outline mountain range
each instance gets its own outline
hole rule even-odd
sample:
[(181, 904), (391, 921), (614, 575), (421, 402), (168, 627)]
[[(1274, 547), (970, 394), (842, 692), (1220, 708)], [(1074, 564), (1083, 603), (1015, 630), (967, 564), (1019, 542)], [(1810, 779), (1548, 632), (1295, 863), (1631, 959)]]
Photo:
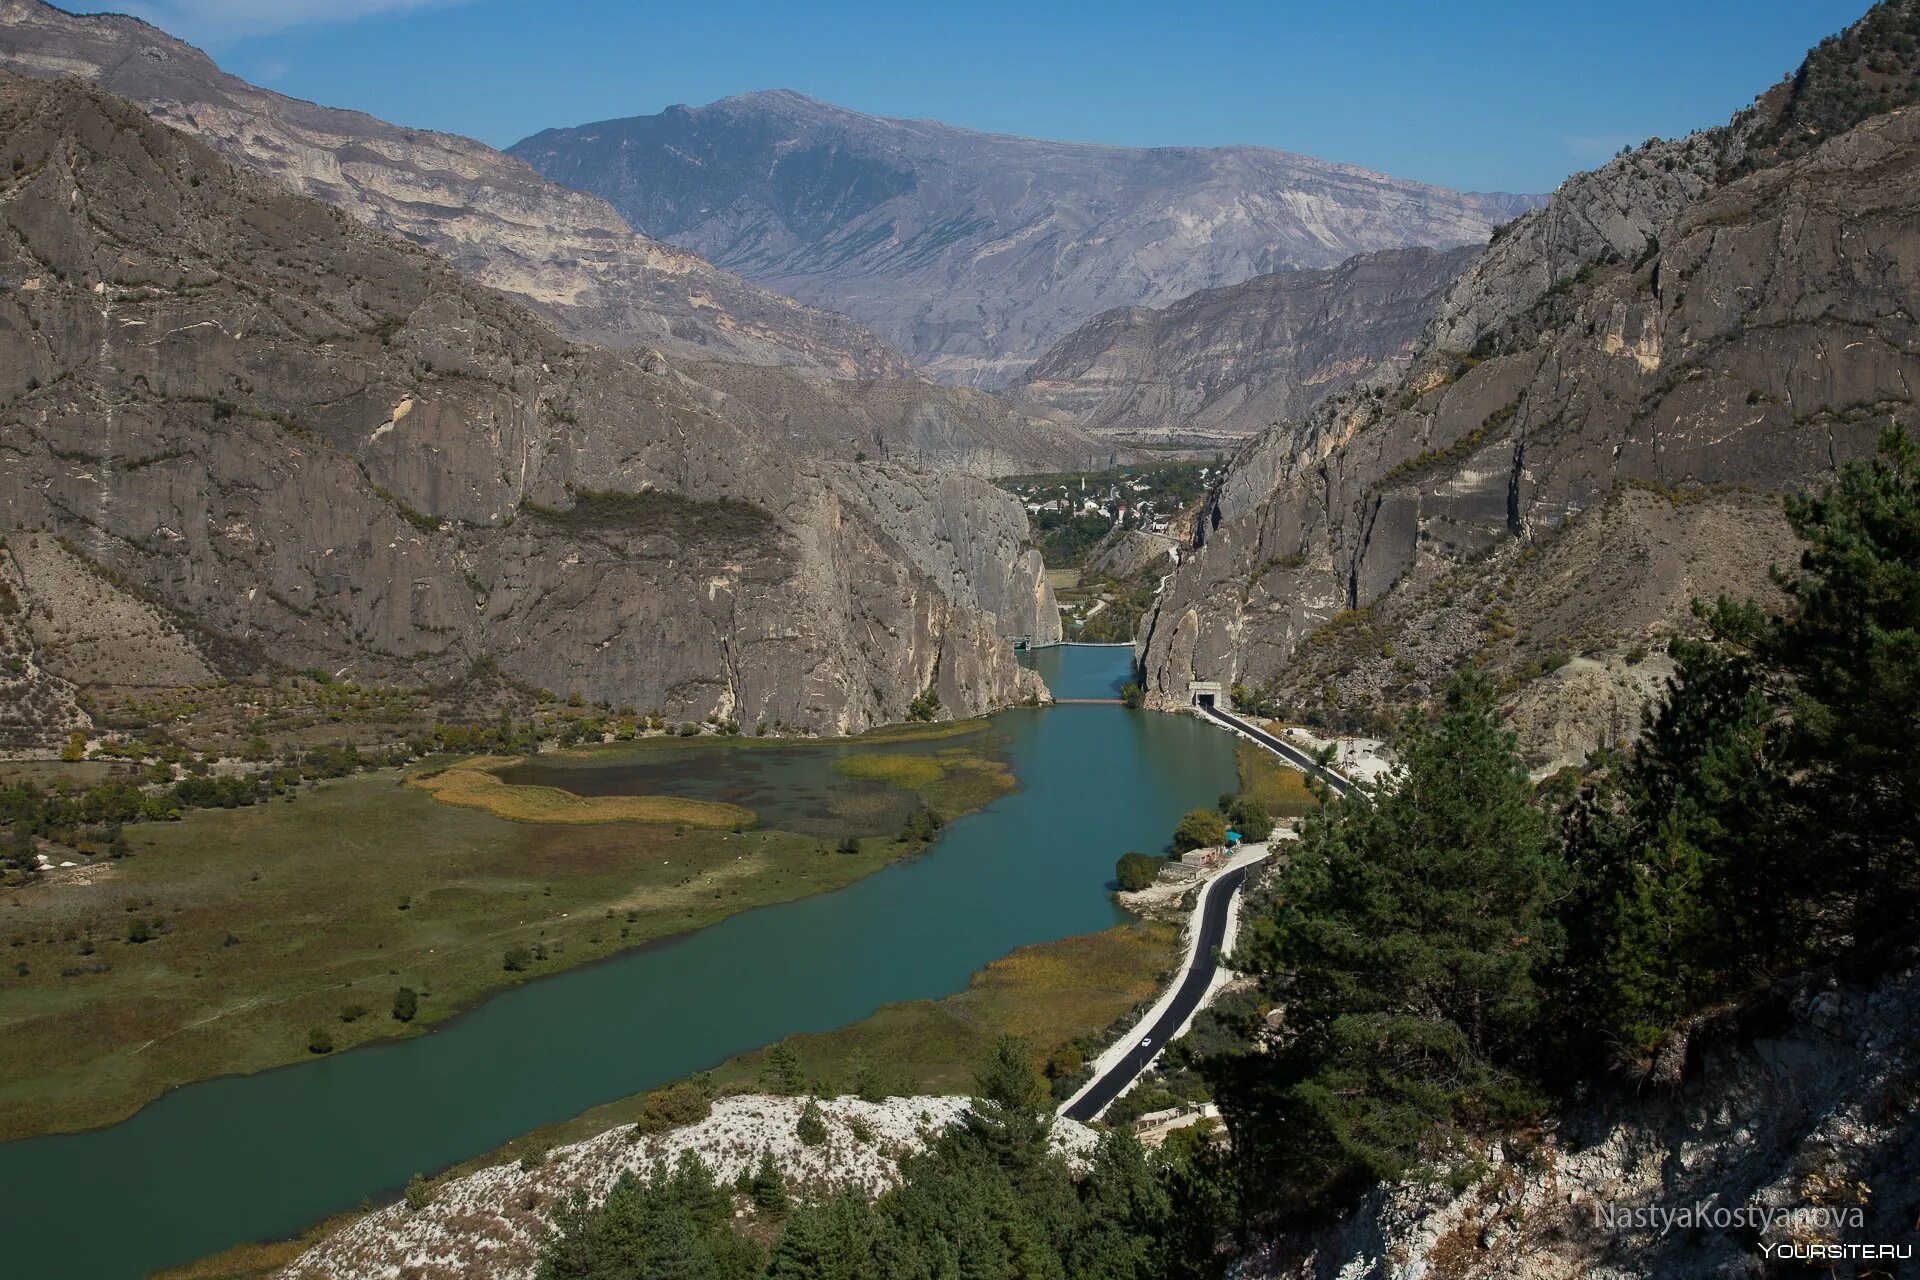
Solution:
[(0, 65), (28, 75), (78, 75), (144, 105), (159, 119), (301, 192), (342, 207), (364, 222), (435, 250), (480, 282), (517, 297), (575, 338), (621, 346), (652, 345), (664, 351), (784, 365), (834, 377), (900, 377), (906, 370), (900, 355), (847, 317), (805, 307), (666, 243), (637, 234), (603, 201), (545, 180), (519, 161), (467, 138), (395, 125), (369, 116), (288, 98), (225, 73), (201, 51), (137, 19), (115, 14), (73, 15), (36, 0), (0, 0)]
[(1106, 433), (1153, 442), (1227, 441), (1302, 415), (1326, 395), (1406, 359), (1451, 282), (1481, 254), (1479, 245), (1447, 250), (1407, 249), (1357, 255), (1336, 267), (1275, 272), (1224, 288), (1203, 290), (1162, 308), (1121, 307), (1094, 317), (1056, 344), (1006, 390), (1009, 397)]
[(1694, 628), (1691, 601), (1720, 595), (1772, 600), (1768, 568), (1798, 555), (1778, 495), (1816, 488), (1909, 415), (1920, 376), (1920, 234), (1920, 55), (1912, 6), (1890, 5), (1813, 52), (1799, 71), (1724, 126), (1674, 141), (1651, 141), (1565, 183), (1546, 206), (1508, 226), (1450, 288), (1403, 372), (1384, 372), (1265, 432), (1238, 454), (1200, 523), (1205, 545), (1182, 564), (1138, 638), (1146, 685), (1160, 704), (1184, 702), (1194, 680), (1242, 684), (1247, 699), (1282, 715), (1368, 729), (1426, 697), (1464, 663), (1494, 671), (1534, 764), (1547, 768), (1630, 738), (1668, 669), (1659, 641)]
[(549, 178), (605, 198), (637, 228), (811, 304), (845, 313), (865, 323), (938, 381), (1003, 387), (1081, 323), (1114, 307), (1154, 307), (1282, 269), (1331, 267), (1362, 251), (1484, 244), (1493, 227), (1540, 203), (1537, 196), (1456, 192), (1258, 147), (1127, 148), (1051, 142), (981, 133), (934, 122), (873, 117), (787, 91), (767, 91), (644, 116), (541, 131), (509, 149)]
[[(471, 279), (515, 298), (576, 341), (653, 352), (714, 367), (718, 360), (786, 369), (799, 377), (769, 376), (745, 381), (767, 395), (769, 413), (818, 425), (817, 435), (845, 440), (847, 458), (875, 441), (939, 441), (941, 467), (968, 471), (1045, 470), (1082, 464), (1102, 448), (1071, 428), (947, 392), (913, 378), (899, 354), (847, 317), (816, 310), (716, 268), (696, 255), (637, 234), (603, 201), (545, 180), (521, 162), (467, 138), (406, 128), (366, 115), (289, 99), (226, 74), (202, 52), (137, 19), (119, 15), (72, 15), (37, 0), (0, 0), (0, 65), (31, 77), (74, 75), (139, 102), (151, 115), (293, 191), (336, 205), (363, 223), (434, 250)], [(902, 384), (884, 397), (861, 397), (852, 386), (877, 380)], [(757, 412), (736, 393), (727, 412)], [(817, 390), (824, 402), (797, 411)], [(849, 422), (847, 400), (865, 405)]]
[[(438, 256), (244, 170), (130, 103), (72, 78), (36, 82), (0, 72), (0, 135), (13, 162), (0, 180), (0, 450), (0, 520), (5, 524), (12, 676), (71, 684), (178, 684), (181, 672), (243, 674), (291, 664), (386, 681), (446, 680), (483, 662), (531, 685), (698, 719), (710, 715), (838, 733), (897, 718), (928, 688), (961, 714), (1014, 701), (1032, 689), (1004, 636), (1057, 634), (1057, 618), (1017, 502), (974, 478), (842, 457), (805, 424), (788, 429), (735, 407), (657, 355), (575, 345), (517, 301), (465, 279)], [(77, 578), (116, 606), (71, 616)], [(59, 711), (41, 696), (7, 704)], [(13, 737), (62, 725), (9, 725)]]

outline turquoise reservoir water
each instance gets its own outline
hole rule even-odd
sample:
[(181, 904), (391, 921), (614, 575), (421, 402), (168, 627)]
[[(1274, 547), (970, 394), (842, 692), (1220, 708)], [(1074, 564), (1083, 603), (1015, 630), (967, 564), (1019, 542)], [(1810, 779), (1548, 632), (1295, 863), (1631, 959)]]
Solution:
[[(748, 913), (694, 934), (503, 993), (429, 1035), (248, 1076), (181, 1087), (110, 1129), (0, 1144), (0, 1275), (28, 1280), (134, 1276), (246, 1241), (288, 1236), (324, 1216), (396, 1189), (414, 1172), (442, 1169), (534, 1128), (705, 1067), (793, 1032), (832, 1029), (891, 1002), (957, 992), (978, 968), (1021, 945), (1102, 929), (1122, 918), (1105, 896), (1115, 857), (1129, 848), (1157, 848), (1187, 808), (1210, 803), (1235, 782), (1231, 738), (1196, 721), (1102, 705), (1010, 710), (994, 718), (1023, 789), (953, 824), (927, 853), (838, 892)], [(1061, 696), (1105, 696), (1127, 678), (1130, 650), (1070, 648), (1038, 652), (1033, 660)]]

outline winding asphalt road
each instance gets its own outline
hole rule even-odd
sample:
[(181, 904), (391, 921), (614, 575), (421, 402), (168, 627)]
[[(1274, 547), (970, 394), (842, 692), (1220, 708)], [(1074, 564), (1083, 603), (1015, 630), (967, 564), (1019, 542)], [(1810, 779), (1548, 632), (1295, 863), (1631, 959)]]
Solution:
[(1356, 793), (1357, 788), (1351, 781), (1319, 765), (1311, 754), (1296, 746), (1259, 728), (1237, 716), (1214, 707), (1203, 707), (1201, 712), (1217, 722), (1248, 737), (1304, 771), (1322, 780), (1339, 796), (1348, 797)]
[[(1061, 1111), (1062, 1116), (1082, 1122), (1090, 1121), (1135, 1081), (1203, 1001), (1218, 968), (1216, 953), (1224, 939), (1234, 897), (1252, 864), (1227, 871), (1208, 884), (1202, 902), (1199, 943), (1172, 999), (1138, 1043), (1102, 1073)], [(1292, 764), (1324, 781), (1337, 794), (1345, 798), (1356, 793), (1356, 784), (1318, 764), (1310, 753), (1236, 716), (1213, 707), (1201, 708), (1208, 717), (1264, 746)]]
[(1112, 1065), (1061, 1112), (1065, 1117), (1084, 1122), (1091, 1120), (1131, 1084), (1200, 1005), (1217, 970), (1216, 953), (1223, 941), (1230, 916), (1231, 902), (1251, 866), (1243, 866), (1225, 872), (1208, 884), (1203, 899), (1198, 946), (1194, 947), (1193, 958), (1173, 998), (1148, 1031), (1144, 1039)]

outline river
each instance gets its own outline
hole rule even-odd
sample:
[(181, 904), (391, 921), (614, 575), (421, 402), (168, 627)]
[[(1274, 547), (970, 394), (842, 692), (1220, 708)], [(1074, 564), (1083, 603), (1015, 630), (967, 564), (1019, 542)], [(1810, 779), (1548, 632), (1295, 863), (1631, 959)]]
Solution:
[[(1004, 711), (993, 720), (1022, 788), (951, 824), (929, 851), (839, 891), (747, 913), (692, 934), (504, 992), (430, 1034), (248, 1076), (228, 1077), (181, 1087), (108, 1129), (0, 1144), (0, 1273), (28, 1280), (135, 1276), (248, 1241), (287, 1237), (325, 1216), (397, 1189), (412, 1173), (441, 1170), (530, 1130), (708, 1066), (791, 1033), (826, 1030), (862, 1018), (882, 1004), (955, 993), (986, 963), (1022, 945), (1103, 929), (1124, 918), (1106, 896), (1115, 857), (1130, 848), (1157, 849), (1186, 809), (1208, 804), (1235, 784), (1232, 738), (1193, 719), (1094, 705)], [(1030, 656), (1059, 697), (1110, 697), (1129, 673), (1130, 649), (1063, 647)]]

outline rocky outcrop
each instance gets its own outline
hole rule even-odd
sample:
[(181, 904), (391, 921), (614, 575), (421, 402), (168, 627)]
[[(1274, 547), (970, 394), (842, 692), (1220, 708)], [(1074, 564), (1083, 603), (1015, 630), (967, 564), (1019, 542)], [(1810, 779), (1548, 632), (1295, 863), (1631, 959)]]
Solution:
[(639, 235), (602, 200), (547, 181), (522, 162), (467, 138), (398, 126), (358, 113), (327, 108), (266, 91), (221, 71), (206, 55), (137, 19), (121, 15), (71, 15), (37, 0), (0, 0), (0, 65), (31, 76), (78, 75), (145, 106), (158, 118), (301, 193), (335, 204), (366, 224), (435, 249), (472, 278), (518, 298), (576, 338), (622, 346), (647, 345), (675, 353), (787, 366), (838, 378), (900, 377), (907, 372), (901, 357), (860, 325), (747, 282), (682, 249)]
[(725, 413), (660, 355), (575, 348), (517, 305), (466, 281), (438, 259), (243, 172), (126, 103), (80, 85), (0, 80), (0, 132), (19, 163), (0, 178), (0, 528), (61, 536), (72, 553), (194, 626), (274, 662), (394, 679), (444, 679), (484, 657), (533, 685), (694, 720), (712, 714), (818, 731), (849, 731), (904, 716), (908, 701), (931, 686), (955, 715), (987, 710), (1035, 691), (1003, 638), (1044, 627), (1052, 606), (1017, 503), (980, 480), (844, 461)]
[[(1177, 702), (1192, 678), (1243, 682), (1286, 710), (1355, 720), (1421, 697), (1463, 661), (1488, 665), (1516, 690), (1584, 655), (1616, 673), (1661, 633), (1687, 626), (1692, 596), (1766, 594), (1769, 565), (1795, 555), (1775, 494), (1818, 486), (1894, 421), (1911, 426), (1912, 389), (1920, 379), (1914, 322), (1920, 248), (1920, 111), (1875, 116), (1782, 162), (1740, 173), (1758, 124), (1645, 147), (1575, 182), (1504, 235), (1452, 289), (1404, 377), (1369, 381), (1252, 443), (1234, 464), (1201, 526), (1206, 548), (1188, 560), (1140, 636), (1139, 651), (1153, 697)], [(1613, 734), (1618, 701), (1588, 689), (1586, 712), (1524, 716), (1536, 765), (1549, 765)]]
[(48, 669), (35, 640), (35, 629), (49, 624), (48, 611), (27, 589), (13, 546), (0, 547), (0, 752), (38, 751), (76, 731), (90, 728), (90, 718), (79, 708), (76, 685)]
[(1112, 307), (1161, 307), (1194, 293), (1288, 268), (1330, 267), (1362, 251), (1484, 243), (1492, 227), (1537, 203), (1534, 197), (1458, 193), (1263, 148), (1124, 148), (1062, 144), (978, 133), (931, 122), (874, 118), (785, 91), (731, 97), (705, 107), (541, 132), (510, 148), (550, 178), (605, 197), (636, 226), (788, 294), (860, 318), (938, 380), (992, 387), (1005, 384), (1079, 324)]
[(1148, 438), (1252, 434), (1279, 421), (1297, 419), (1325, 397), (1369, 376), (1382, 377), (1403, 367), (1448, 285), (1479, 256), (1472, 246), (1452, 250), (1406, 249), (1359, 255), (1331, 269), (1278, 272), (1190, 296), (1161, 309), (1121, 308), (1095, 317), (1059, 342), (1007, 389), (1011, 398), (1055, 411), (1089, 428)]
[[(553, 1229), (555, 1211), (578, 1192), (598, 1204), (624, 1175), (644, 1179), (689, 1153), (698, 1156), (724, 1188), (753, 1173), (768, 1155), (797, 1194), (822, 1198), (845, 1190), (875, 1197), (900, 1182), (899, 1161), (923, 1150), (943, 1129), (965, 1120), (968, 1099), (943, 1096), (897, 1097), (872, 1103), (848, 1096), (818, 1101), (827, 1137), (814, 1145), (802, 1141), (796, 1132), (806, 1098), (750, 1095), (715, 1098), (709, 1116), (694, 1124), (645, 1137), (626, 1127), (552, 1150), (535, 1162), (494, 1165), (437, 1189), (428, 1203), (416, 1210), (398, 1203), (371, 1213), (316, 1244), (280, 1274), (287, 1280), (374, 1280), (403, 1272), (413, 1280), (458, 1280), (484, 1273), (491, 1280), (525, 1280), (535, 1275), (541, 1247)], [(1094, 1132), (1071, 1120), (1054, 1123), (1052, 1142), (1071, 1159), (1085, 1156), (1096, 1142)]]
[(1238, 1280), (1398, 1280), (1442, 1274), (1455, 1280), (1693, 1280), (1697, 1277), (1816, 1274), (1857, 1277), (1907, 1275), (1920, 1232), (1920, 1064), (1910, 1030), (1920, 1018), (1920, 973), (1907, 953), (1879, 972), (1838, 969), (1788, 981), (1749, 1005), (1696, 1023), (1668, 1081), (1637, 1096), (1609, 1093), (1550, 1123), (1542, 1133), (1511, 1137), (1449, 1154), (1437, 1178), (1379, 1188), (1339, 1226), (1316, 1235), (1274, 1240), (1236, 1268)]

